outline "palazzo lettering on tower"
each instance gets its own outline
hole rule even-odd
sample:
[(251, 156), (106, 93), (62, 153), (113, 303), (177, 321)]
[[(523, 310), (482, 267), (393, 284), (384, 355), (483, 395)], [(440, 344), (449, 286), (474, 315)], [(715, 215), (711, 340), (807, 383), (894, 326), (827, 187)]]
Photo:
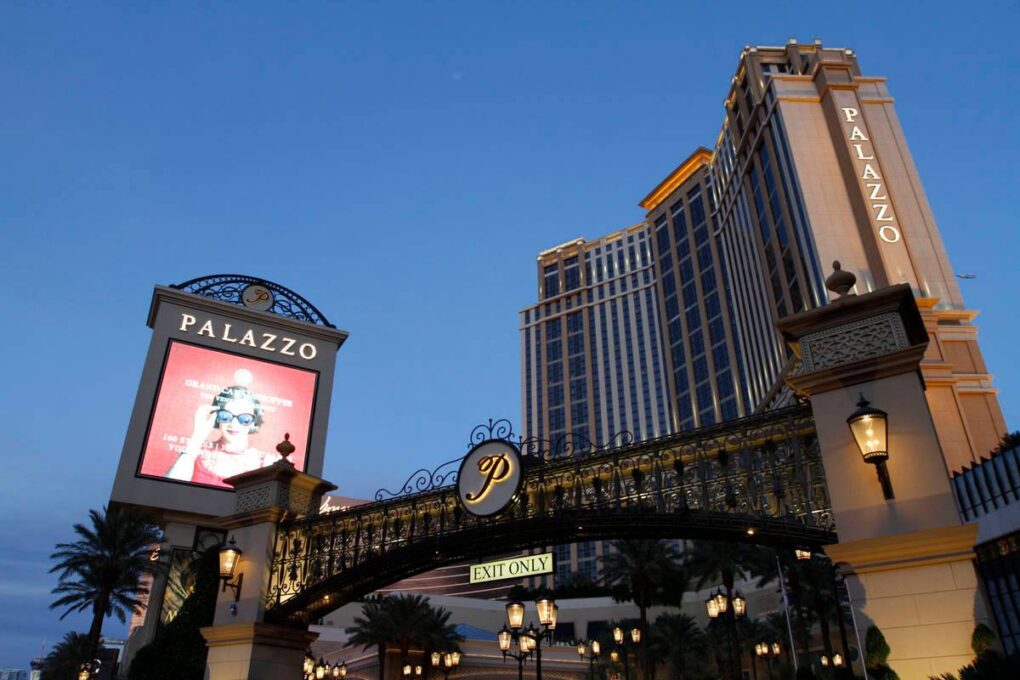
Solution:
[(852, 158), (857, 170), (857, 176), (866, 189), (865, 196), (871, 218), (877, 226), (878, 235), (885, 243), (898, 243), (901, 239), (901, 234), (890, 202), (887, 188), (874, 152), (872, 142), (863, 121), (859, 119), (861, 114), (859, 108), (849, 107), (841, 107), (841, 122), (852, 150)]

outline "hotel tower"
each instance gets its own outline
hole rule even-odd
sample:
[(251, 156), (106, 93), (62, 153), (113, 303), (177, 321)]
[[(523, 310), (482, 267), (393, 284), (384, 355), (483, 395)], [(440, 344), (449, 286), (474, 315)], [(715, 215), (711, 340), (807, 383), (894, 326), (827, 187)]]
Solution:
[[(661, 436), (784, 405), (794, 398), (782, 376), (798, 369), (797, 361), (774, 327), (777, 319), (828, 303), (824, 280), (836, 261), (857, 277), (857, 293), (905, 282), (912, 287), (931, 339), (922, 367), (926, 393), (948, 469), (953, 472), (980, 459), (995, 447), (1007, 429), (977, 341), (976, 312), (966, 308), (884, 78), (863, 75), (853, 50), (792, 42), (782, 47), (745, 47), (725, 99), (725, 115), (713, 151), (700, 147), (639, 202), (646, 214), (641, 222), (590, 242), (581, 238), (543, 251), (537, 257), (538, 302), (521, 312), (522, 413), (524, 435), (556, 440), (571, 432), (605, 444), (625, 430), (639, 440)], [(579, 563), (595, 557), (595, 546), (574, 546), (568, 555), (558, 547), (559, 574), (592, 570)]]

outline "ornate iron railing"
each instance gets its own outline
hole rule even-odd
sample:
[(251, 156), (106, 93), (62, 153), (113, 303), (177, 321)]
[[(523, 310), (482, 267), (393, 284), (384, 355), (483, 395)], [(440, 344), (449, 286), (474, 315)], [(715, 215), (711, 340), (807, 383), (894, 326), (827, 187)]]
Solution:
[[(269, 618), (293, 619), (300, 612), (323, 611), (343, 603), (336, 600), (359, 594), (344, 586), (345, 577), (361, 579), (359, 588), (365, 592), (384, 568), (395, 580), (459, 558), (609, 535), (624, 536), (662, 528), (675, 534), (695, 525), (701, 536), (791, 544), (814, 545), (835, 541), (831, 507), (810, 409), (799, 406), (673, 436), (596, 451), (554, 456), (524, 447), (525, 477), (520, 495), (506, 513), (492, 518), (478, 518), (462, 511), (449, 476), (441, 487), (282, 523), (278, 531), (267, 600)], [(496, 436), (511, 439), (511, 431)]]

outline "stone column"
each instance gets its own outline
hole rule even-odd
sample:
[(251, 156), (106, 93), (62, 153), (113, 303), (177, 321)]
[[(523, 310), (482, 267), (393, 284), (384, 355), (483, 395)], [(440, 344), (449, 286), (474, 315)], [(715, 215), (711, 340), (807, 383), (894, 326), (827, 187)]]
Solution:
[[(946, 465), (928, 405), (920, 365), (929, 340), (909, 286), (898, 285), (860, 296), (844, 295), (825, 306), (783, 319), (777, 325), (802, 362), (786, 380), (795, 392), (809, 399), (815, 419), (839, 541), (825, 550), (847, 577), (862, 633), (872, 623), (881, 629), (891, 647), (890, 664), (903, 680), (953, 672), (972, 660), (970, 636), (976, 624), (988, 618), (971, 560), (978, 527), (961, 522), (950, 486)], [(846, 422), (862, 394), (873, 406), (888, 412), (888, 471), (896, 498), (886, 500), (873, 465), (865, 463)]]
[(241, 578), (240, 591), (235, 602), (235, 590), (228, 588), (219, 594), (213, 625), (201, 630), (209, 649), (205, 680), (276, 680), (282, 678), (300, 678), (304, 651), (317, 635), (304, 629), (264, 623), (264, 617), (277, 525), (281, 520), (317, 513), (322, 494), (337, 487), (323, 480), (299, 471), (285, 459), (269, 467), (241, 474), (225, 480), (236, 489), (235, 513), (218, 520), (243, 552), (235, 572), (234, 582)]

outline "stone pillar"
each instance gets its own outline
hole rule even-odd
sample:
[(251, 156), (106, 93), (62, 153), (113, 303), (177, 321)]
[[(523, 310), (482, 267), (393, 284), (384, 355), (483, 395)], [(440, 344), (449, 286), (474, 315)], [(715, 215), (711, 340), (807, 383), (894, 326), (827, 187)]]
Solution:
[(317, 513), (322, 494), (337, 487), (325, 481), (297, 470), (285, 459), (272, 466), (241, 474), (225, 480), (236, 489), (235, 513), (218, 521), (243, 551), (235, 572), (234, 582), (241, 578), (240, 592), (235, 603), (235, 590), (228, 588), (219, 594), (213, 625), (201, 630), (209, 649), (205, 680), (275, 680), (279, 678), (300, 678), (304, 651), (318, 635), (303, 629), (264, 623), (264, 616), (277, 524), (284, 519)]
[[(909, 286), (902, 284), (859, 296), (846, 294), (825, 306), (781, 320), (778, 326), (802, 362), (786, 380), (789, 387), (811, 400), (839, 541), (825, 550), (847, 577), (862, 634), (870, 624), (880, 627), (891, 647), (890, 664), (903, 680), (956, 671), (971, 660), (970, 636), (976, 624), (988, 618), (972, 564), (977, 527), (961, 523), (927, 399), (920, 368), (929, 338)], [(888, 414), (888, 471), (896, 498), (886, 500), (873, 465), (865, 463), (845, 420), (855, 410), (860, 394)]]

